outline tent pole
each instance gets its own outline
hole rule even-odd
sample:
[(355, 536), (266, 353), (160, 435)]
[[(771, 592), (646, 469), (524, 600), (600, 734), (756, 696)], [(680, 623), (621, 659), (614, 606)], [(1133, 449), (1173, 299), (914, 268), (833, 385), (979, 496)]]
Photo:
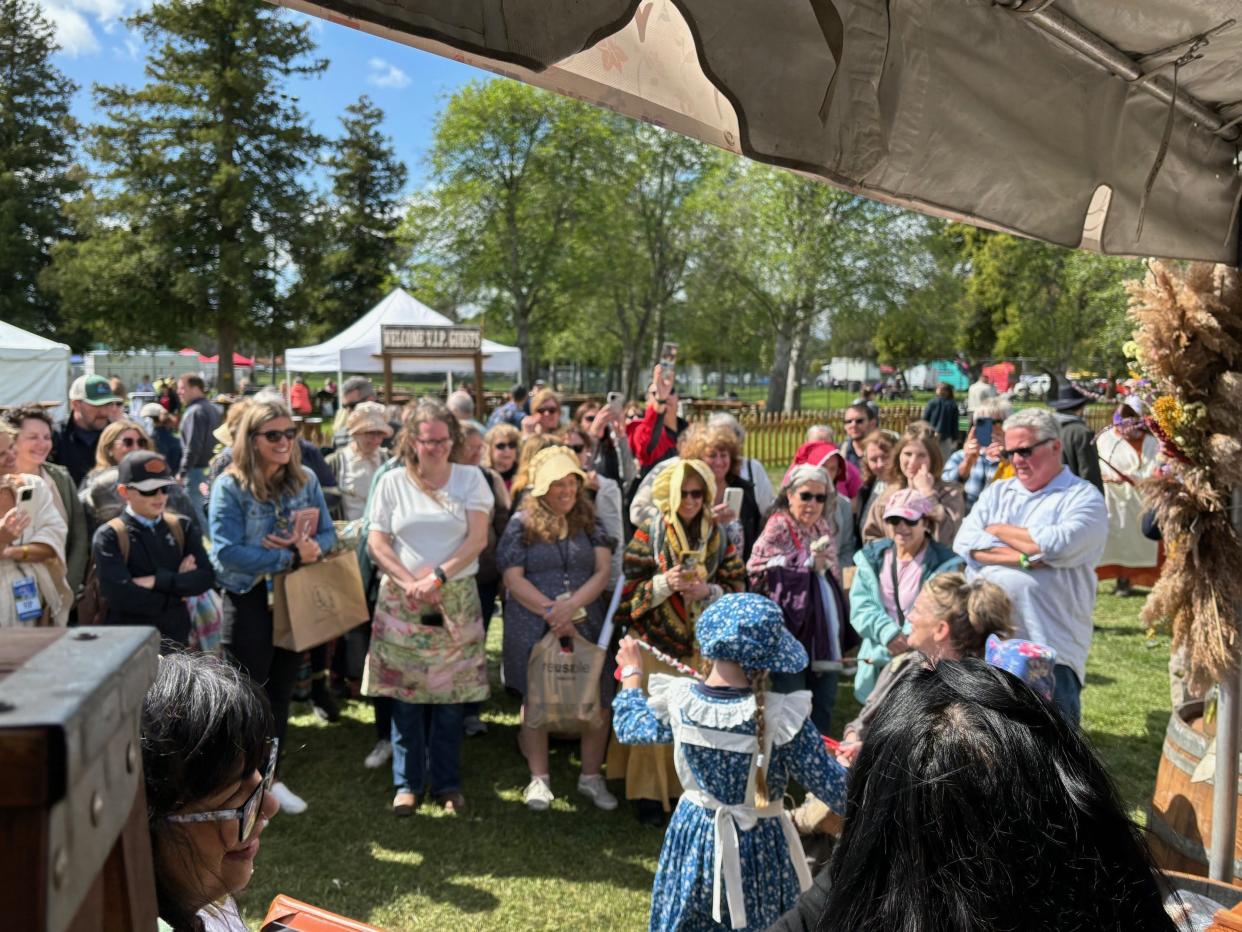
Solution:
[[(1230, 883), (1234, 876), (1234, 867), (1238, 802), (1239, 736), (1242, 720), (1240, 705), (1242, 698), (1242, 667), (1236, 667), (1219, 682), (1219, 692), (1216, 737), (1216, 755), (1212, 811), (1212, 828), (1209, 858), (1209, 879)], [(1236, 529), (1242, 521), (1242, 486), (1232, 492), (1232, 517)]]

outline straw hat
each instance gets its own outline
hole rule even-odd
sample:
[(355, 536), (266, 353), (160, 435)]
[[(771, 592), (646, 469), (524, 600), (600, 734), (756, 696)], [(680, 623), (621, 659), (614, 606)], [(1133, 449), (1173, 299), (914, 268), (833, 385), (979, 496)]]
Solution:
[(375, 432), (381, 432), (387, 437), (392, 437), (393, 429), (386, 419), (384, 406), (376, 402), (368, 402), (359, 403), (348, 416), (346, 423), (347, 433), (351, 436), (358, 433)]
[(528, 468), (531, 479), (530, 494), (535, 497), (541, 497), (547, 493), (552, 483), (571, 475), (576, 475), (585, 482), (586, 476), (579, 464), (578, 457), (567, 447), (557, 445), (540, 450), (531, 461)]

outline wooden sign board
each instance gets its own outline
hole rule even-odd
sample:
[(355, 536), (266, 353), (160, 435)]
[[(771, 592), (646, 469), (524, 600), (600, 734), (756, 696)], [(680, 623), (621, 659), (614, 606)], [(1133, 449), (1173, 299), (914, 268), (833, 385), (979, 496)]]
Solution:
[(382, 325), (381, 330), (381, 352), (386, 355), (443, 356), (474, 354), (481, 351), (481, 329), (477, 327), (442, 327), (407, 325)]

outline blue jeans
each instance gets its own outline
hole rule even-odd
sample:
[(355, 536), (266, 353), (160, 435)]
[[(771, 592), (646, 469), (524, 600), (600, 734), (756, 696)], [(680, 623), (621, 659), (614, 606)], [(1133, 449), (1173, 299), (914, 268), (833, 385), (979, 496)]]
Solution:
[(1077, 726), (1081, 721), (1081, 695), (1082, 685), (1079, 681), (1076, 673), (1068, 665), (1058, 664), (1054, 668), (1054, 688), (1053, 703), (1070, 722)]
[(822, 735), (830, 734), (832, 714), (835, 703), (840, 674), (836, 672), (813, 672), (809, 668), (795, 674), (772, 673), (770, 678), (772, 692), (785, 694), (808, 689), (812, 694), (811, 720)]
[(208, 468), (188, 468), (186, 475), (185, 489), (195, 512), (194, 518), (198, 523), (203, 532), (203, 537), (209, 537), (209, 530), (206, 515), (206, 508), (207, 500), (201, 492), (201, 485), (208, 479)]
[(430, 792), (435, 798), (460, 790), (460, 752), (463, 734), (463, 708), (462, 704), (412, 704), (393, 699), (392, 704), (392, 762), (394, 786), (399, 790), (408, 790), (417, 795), (423, 794), (425, 774), (430, 773)]

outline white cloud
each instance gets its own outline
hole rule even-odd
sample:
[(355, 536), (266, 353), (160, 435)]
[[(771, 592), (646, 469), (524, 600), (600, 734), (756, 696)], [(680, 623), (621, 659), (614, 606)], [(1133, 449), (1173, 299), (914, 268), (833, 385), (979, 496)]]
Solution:
[(368, 83), (381, 88), (393, 88), (400, 89), (409, 86), (411, 79), (404, 71), (381, 58), (376, 57), (370, 59), (368, 63), (371, 70), (367, 78)]
[(100, 50), (100, 43), (96, 34), (96, 29), (106, 33), (113, 33), (121, 23), (122, 19), (139, 5), (132, 0), (37, 0), (44, 14), (56, 29), (56, 39), (65, 54), (74, 57), (97, 54)]

